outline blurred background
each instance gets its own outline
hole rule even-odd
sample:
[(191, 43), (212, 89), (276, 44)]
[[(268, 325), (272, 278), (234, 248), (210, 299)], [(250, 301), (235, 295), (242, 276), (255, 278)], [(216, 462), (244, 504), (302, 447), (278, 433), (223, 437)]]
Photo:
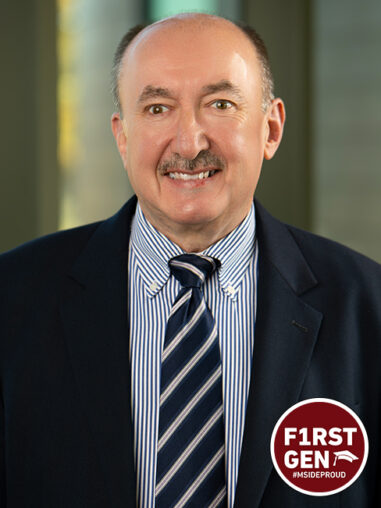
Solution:
[(133, 25), (158, 19), (178, 12), (199, 11), (214, 13), (252, 24), (263, 37), (268, 47), (276, 84), (276, 92), (286, 103), (287, 119), (284, 140), (274, 160), (265, 163), (257, 196), (274, 215), (285, 221), (341, 242), (381, 262), (381, 11), (381, 2), (376, 0), (271, 0), (132, 0), (19, 0), (2, 2), (0, 23), (1, 78), (0, 177), (0, 252), (41, 235), (107, 217), (115, 212), (132, 193), (110, 130), (110, 117), (113, 111), (110, 89), (110, 75), (113, 53), (123, 34)]

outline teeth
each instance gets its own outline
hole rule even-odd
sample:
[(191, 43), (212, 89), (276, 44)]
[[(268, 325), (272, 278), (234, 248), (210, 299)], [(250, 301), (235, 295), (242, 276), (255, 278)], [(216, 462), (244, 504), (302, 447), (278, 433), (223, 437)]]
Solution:
[(210, 177), (208, 176), (212, 176), (215, 174), (215, 170), (211, 170), (213, 171), (209, 171), (201, 172), (197, 174), (188, 174), (176, 172), (172, 172), (168, 173), (168, 176), (172, 179), (179, 179), (187, 181), (188, 180), (197, 180), (197, 179), (201, 180)]

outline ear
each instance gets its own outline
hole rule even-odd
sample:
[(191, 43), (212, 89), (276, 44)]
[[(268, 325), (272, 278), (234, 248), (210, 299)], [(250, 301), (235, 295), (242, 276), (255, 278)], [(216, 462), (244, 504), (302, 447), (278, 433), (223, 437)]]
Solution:
[(285, 121), (285, 107), (283, 101), (279, 98), (277, 98), (272, 101), (266, 113), (267, 121), (267, 136), (265, 141), (264, 156), (267, 160), (271, 159), (274, 155), (281, 141), (283, 133), (283, 129)]
[(126, 166), (126, 156), (127, 142), (127, 138), (124, 125), (119, 113), (113, 113), (111, 120), (111, 126), (114, 137), (121, 157), (123, 162), (124, 166)]

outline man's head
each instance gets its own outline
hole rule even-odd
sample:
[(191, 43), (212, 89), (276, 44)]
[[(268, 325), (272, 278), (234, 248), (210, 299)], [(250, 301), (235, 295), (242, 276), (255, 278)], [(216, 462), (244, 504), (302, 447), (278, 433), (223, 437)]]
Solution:
[(284, 108), (281, 100), (265, 96), (263, 63), (251, 39), (238, 27), (225, 19), (202, 14), (176, 16), (148, 26), (136, 35), (123, 53), (118, 72), (118, 87), (121, 113), (115, 113), (112, 118), (112, 127), (125, 168), (147, 219), (160, 231), (187, 250), (202, 249), (227, 234), (240, 223), (249, 211), (264, 157), (270, 159), (281, 141), (284, 119)]
[[(261, 66), (262, 86), (262, 92), (263, 96), (262, 105), (264, 112), (274, 98), (274, 82), (269, 60), (267, 49), (262, 39), (255, 29), (248, 25), (238, 22), (234, 24), (243, 31), (251, 41), (255, 47), (258, 59)], [(112, 72), (111, 88), (114, 104), (118, 112), (122, 113), (119, 89), (119, 82), (122, 70), (122, 60), (126, 50), (132, 41), (147, 25), (140, 24), (131, 28), (122, 38), (115, 52), (114, 56)]]

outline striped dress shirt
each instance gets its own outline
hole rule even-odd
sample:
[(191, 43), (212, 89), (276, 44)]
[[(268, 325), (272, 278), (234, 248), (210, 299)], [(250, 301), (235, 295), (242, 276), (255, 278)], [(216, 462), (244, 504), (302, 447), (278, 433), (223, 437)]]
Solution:
[[(129, 254), (129, 280), (130, 352), (135, 458), (137, 481), (137, 505), (141, 508), (153, 508), (155, 504), (156, 458), (159, 412), (161, 355), (164, 342), (166, 323), (173, 303), (180, 289), (180, 283), (169, 273), (168, 260), (185, 252), (159, 232), (147, 221), (138, 204), (132, 225)], [(221, 266), (206, 283), (203, 289), (206, 301), (217, 324), (221, 350), (224, 418), (225, 424), (226, 474), (228, 507), (233, 508), (251, 372), (256, 308), (258, 246), (255, 237), (255, 211), (253, 206), (243, 222), (228, 235), (207, 249), (202, 253), (220, 259)]]

